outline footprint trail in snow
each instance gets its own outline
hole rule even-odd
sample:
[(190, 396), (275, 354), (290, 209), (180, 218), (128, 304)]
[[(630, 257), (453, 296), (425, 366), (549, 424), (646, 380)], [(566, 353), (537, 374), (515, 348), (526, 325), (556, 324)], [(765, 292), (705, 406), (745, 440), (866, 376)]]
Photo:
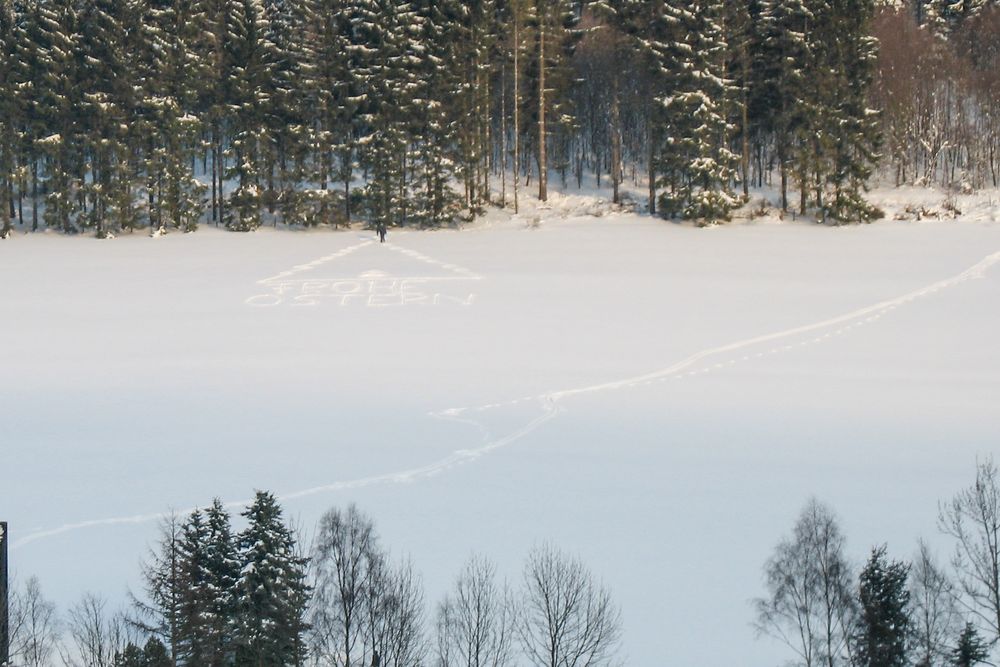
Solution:
[[(702, 350), (668, 366), (648, 373), (612, 381), (543, 393), (485, 405), (450, 408), (433, 413), (429, 416), (472, 426), (480, 431), (481, 441), (474, 447), (457, 450), (443, 458), (419, 467), (350, 480), (345, 480), (280, 495), (278, 499), (285, 501), (320, 494), (384, 484), (407, 483), (436, 475), (476, 460), (518, 441), (553, 419), (563, 410), (561, 403), (576, 396), (644, 386), (662, 382), (676, 381), (798, 348), (821, 343), (875, 321), (896, 308), (971, 280), (984, 277), (987, 271), (1000, 262), (1000, 251), (989, 255), (959, 274), (896, 297), (831, 318)], [(89, 520), (33, 532), (13, 543), (16, 549), (49, 537), (93, 527), (138, 524), (159, 520), (169, 516), (168, 512)], [(541, 413), (517, 429), (498, 437), (492, 435), (478, 415), (495, 409), (533, 403), (541, 409)], [(248, 500), (226, 502), (227, 509), (245, 506)], [(196, 508), (175, 511), (182, 516)]]

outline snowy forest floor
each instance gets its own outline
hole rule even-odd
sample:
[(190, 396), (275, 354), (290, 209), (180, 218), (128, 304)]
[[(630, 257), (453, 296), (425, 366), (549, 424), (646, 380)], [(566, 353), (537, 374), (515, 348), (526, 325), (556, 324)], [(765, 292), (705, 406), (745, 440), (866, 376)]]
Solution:
[(860, 563), (874, 544), (888, 543), (890, 555), (909, 558), (923, 536), (945, 557), (949, 546), (935, 531), (936, 504), (972, 482), (976, 458), (998, 450), (1000, 439), (1000, 197), (996, 191), (950, 197), (932, 189), (877, 189), (872, 196), (888, 217), (872, 225), (836, 228), (748, 214), (766, 196), (758, 194), (733, 224), (701, 229), (619, 211), (592, 194), (556, 194), (545, 208), (527, 202), (520, 217), (496, 210), (460, 231), (391, 231), (385, 245), (364, 230), (230, 234), (206, 227), (195, 234), (129, 235), (105, 242), (48, 234), (20, 234), (0, 243), (0, 386), (1, 518), (10, 522), (16, 576), (39, 575), (44, 591), (64, 609), (89, 590), (124, 604), (126, 585), (139, 592), (138, 565), (165, 509), (185, 510), (218, 497), (238, 505), (258, 488), (272, 490), (308, 532), (325, 508), (354, 501), (374, 517), (387, 545), (423, 572), (430, 611), (472, 551), (488, 555), (516, 582), (526, 550), (544, 539), (580, 556), (606, 581), (624, 610), (626, 664), (774, 665), (790, 657), (778, 643), (753, 637), (751, 598), (762, 593), (761, 566), (812, 494), (839, 512), (851, 555)]

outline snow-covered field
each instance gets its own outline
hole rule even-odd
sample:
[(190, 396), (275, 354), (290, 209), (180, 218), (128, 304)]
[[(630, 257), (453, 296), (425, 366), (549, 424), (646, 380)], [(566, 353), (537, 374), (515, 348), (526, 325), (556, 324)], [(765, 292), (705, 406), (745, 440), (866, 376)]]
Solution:
[(593, 217), (607, 208), (585, 198), (557, 197), (553, 207), (514, 218), (497, 212), (464, 231), (392, 232), (384, 246), (365, 231), (170, 234), (154, 239), (142, 234), (105, 241), (40, 234), (0, 241), (0, 519), (10, 520), (17, 576), (39, 575), (44, 591), (64, 608), (90, 590), (123, 602), (127, 585), (138, 589), (138, 563), (156, 532), (156, 514), (221, 499), (238, 503), (258, 488), (278, 492), (288, 513), (309, 528), (326, 508), (354, 501), (374, 517), (386, 544), (422, 570), (430, 609), (472, 552), (487, 553), (514, 582), (528, 548), (545, 539), (581, 556), (613, 591), (625, 618), (624, 654), (628, 665), (777, 665), (789, 656), (779, 644), (752, 636), (750, 598), (762, 593), (761, 566), (811, 494), (835, 508), (859, 563), (875, 543), (887, 542), (891, 556), (909, 557), (923, 535), (945, 556), (948, 546), (935, 532), (936, 503), (972, 481), (976, 457), (1000, 450), (1000, 227), (996, 193), (958, 200), (959, 218), (892, 221), (906, 200), (940, 209), (940, 193), (885, 191), (875, 195), (890, 210), (889, 220), (864, 227), (831, 228), (767, 217), (704, 230), (623, 213)]

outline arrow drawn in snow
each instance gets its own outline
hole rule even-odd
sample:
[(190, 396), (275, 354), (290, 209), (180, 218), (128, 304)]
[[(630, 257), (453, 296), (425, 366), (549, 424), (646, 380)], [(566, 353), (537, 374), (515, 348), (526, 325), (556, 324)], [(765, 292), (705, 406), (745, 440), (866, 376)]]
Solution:
[[(896, 297), (828, 319), (703, 350), (671, 365), (648, 373), (618, 380), (550, 392), (482, 406), (451, 408), (430, 414), (434, 417), (472, 425), (480, 429), (485, 442), (477, 447), (458, 450), (439, 460), (420, 467), (352, 480), (339, 481), (277, 496), (284, 501), (320, 494), (384, 484), (407, 483), (433, 476), (483, 457), (520, 440), (556, 417), (561, 412), (560, 401), (576, 396), (647, 385), (669, 379), (677, 379), (792, 349), (798, 346), (822, 342), (856, 327), (875, 320), (895, 308), (973, 279), (982, 278), (989, 269), (1000, 262), (1000, 250), (986, 257), (959, 274)], [(542, 413), (520, 428), (499, 438), (492, 439), (482, 422), (462, 415), (518, 404), (525, 402), (538, 402)], [(43, 539), (86, 528), (139, 524), (163, 519), (171, 514), (188, 514), (196, 508), (179, 511), (99, 519), (67, 524), (56, 528), (36, 531), (14, 542), (13, 547), (17, 549)], [(687, 370), (706, 360), (766, 344), (825, 330), (833, 330), (796, 345), (784, 345), (705, 367), (700, 370)], [(226, 508), (242, 507), (250, 501), (243, 500), (225, 503)]]

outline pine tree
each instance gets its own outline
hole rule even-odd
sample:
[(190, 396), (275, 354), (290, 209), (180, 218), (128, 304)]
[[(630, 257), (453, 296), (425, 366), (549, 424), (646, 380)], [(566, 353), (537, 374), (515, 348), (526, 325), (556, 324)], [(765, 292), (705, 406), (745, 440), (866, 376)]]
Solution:
[(253, 504), (242, 514), (250, 524), (238, 537), (241, 568), (238, 586), (237, 610), (239, 622), (235, 635), (237, 643), (236, 664), (240, 667), (278, 667), (302, 664), (305, 657), (303, 634), (306, 628), (304, 618), (308, 589), (305, 580), (307, 559), (299, 556), (293, 532), (283, 523), (281, 510), (274, 496), (266, 492), (257, 492)]
[(910, 593), (907, 584), (909, 565), (896, 561), (889, 561), (886, 556), (886, 547), (875, 548), (859, 577), (859, 596), (860, 610), (855, 639), (855, 663), (861, 667), (905, 667), (909, 664), (908, 653), (911, 624), (909, 605)]

